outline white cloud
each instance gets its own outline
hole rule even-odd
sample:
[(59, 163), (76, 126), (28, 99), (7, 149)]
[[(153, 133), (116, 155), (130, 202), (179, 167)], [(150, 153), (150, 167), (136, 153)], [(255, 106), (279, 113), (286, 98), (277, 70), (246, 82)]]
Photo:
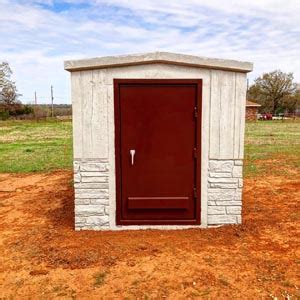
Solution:
[(35, 89), (41, 97), (41, 102), (48, 102), (50, 85), (54, 85), (57, 101), (62, 102), (69, 101), (69, 86), (68, 75), (63, 69), (63, 59), (164, 50), (216, 57), (253, 61), (256, 68), (249, 78), (253, 78), (264, 72), (276, 69), (294, 73), (296, 80), (300, 82), (300, 23), (299, 19), (300, 1), (286, 0), (243, 1), (239, 0), (226, 1), (216, 0), (205, 1), (195, 0), (175, 0), (171, 1), (145, 0), (134, 1), (118, 0), (100, 0), (92, 1), (68, 0), (69, 7), (56, 1), (14, 1), (0, 0), (0, 60), (8, 60), (12, 66), (19, 91), (24, 94), (23, 101), (32, 100)]

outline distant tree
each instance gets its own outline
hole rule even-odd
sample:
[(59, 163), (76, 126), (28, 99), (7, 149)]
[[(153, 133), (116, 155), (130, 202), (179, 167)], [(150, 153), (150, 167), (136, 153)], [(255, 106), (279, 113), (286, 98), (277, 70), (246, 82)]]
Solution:
[(295, 112), (297, 108), (300, 108), (300, 90), (297, 90), (294, 94), (288, 97), (284, 100), (284, 105), (286, 110), (291, 113)]
[(20, 107), (21, 103), (18, 99), (19, 94), (17, 93), (17, 89), (15, 84), (16, 83), (11, 80), (12, 71), (8, 63), (7, 62), (4, 62), (0, 63), (0, 103), (1, 109), (9, 112), (14, 111)]
[(2, 100), (0, 101), (4, 106), (11, 107), (22, 104), (20, 103), (22, 102), (18, 101), (18, 97), (19, 95), (17, 94), (16, 85), (15, 87), (14, 83), (8, 83), (2, 90)]
[(0, 63), (0, 89), (4, 87), (10, 79), (10, 77), (12, 73), (11, 69), (8, 63), (7, 62), (4, 62)]
[(260, 110), (264, 112), (270, 112), (274, 114), (282, 112), (294, 106), (292, 103), (296, 101), (295, 99), (296, 89), (296, 85), (293, 81), (293, 73), (285, 73), (279, 70), (277, 70), (269, 73), (265, 73), (261, 76), (255, 79), (254, 83), (249, 89), (247, 96), (248, 100), (253, 100), (262, 105)]

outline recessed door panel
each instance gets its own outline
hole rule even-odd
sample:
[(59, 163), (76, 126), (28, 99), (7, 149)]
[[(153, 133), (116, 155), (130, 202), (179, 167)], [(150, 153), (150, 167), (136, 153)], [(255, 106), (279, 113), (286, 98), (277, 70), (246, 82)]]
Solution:
[(200, 137), (199, 122), (199, 104), (201, 93), (201, 82), (190, 80), (179, 80), (175, 81), (169, 80), (115, 80), (116, 155), (117, 183), (117, 224), (192, 224), (199, 223), (199, 181), (200, 150), (199, 141)]

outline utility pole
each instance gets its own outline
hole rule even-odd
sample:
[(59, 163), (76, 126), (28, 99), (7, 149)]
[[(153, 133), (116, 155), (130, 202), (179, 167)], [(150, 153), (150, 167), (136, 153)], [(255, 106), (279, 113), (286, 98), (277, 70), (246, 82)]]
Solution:
[(37, 105), (37, 97), (36, 90), (34, 94), (35, 100), (35, 105)]
[(54, 115), (54, 109), (53, 104), (54, 100), (53, 91), (53, 87), (51, 84), (51, 116), (53, 119)]

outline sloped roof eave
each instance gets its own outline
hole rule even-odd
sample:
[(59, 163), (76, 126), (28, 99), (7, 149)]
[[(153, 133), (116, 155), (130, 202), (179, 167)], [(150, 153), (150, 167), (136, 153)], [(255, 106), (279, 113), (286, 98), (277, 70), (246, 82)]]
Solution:
[(216, 69), (233, 71), (245, 73), (249, 72), (253, 70), (253, 63), (234, 60), (211, 58), (182, 54), (166, 52), (150, 52), (152, 53), (134, 54), (130, 55), (112, 56), (85, 59), (75, 60), (68, 60), (64, 62), (64, 69), (71, 72), (73, 71), (77, 71), (93, 69), (109, 68), (148, 64), (159, 63), (188, 66), (211, 69)]

